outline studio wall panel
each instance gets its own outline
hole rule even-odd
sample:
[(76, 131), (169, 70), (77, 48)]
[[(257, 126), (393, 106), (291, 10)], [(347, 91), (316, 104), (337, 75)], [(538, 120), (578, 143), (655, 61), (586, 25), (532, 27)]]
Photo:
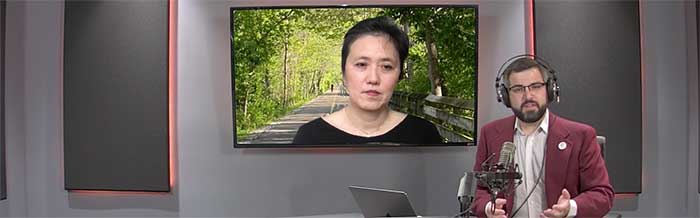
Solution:
[(6, 1), (0, 1), (0, 200), (7, 198), (6, 167), (6, 148), (5, 131), (6, 127), (5, 122), (5, 45), (6, 37), (5, 38), (6, 31)]
[(170, 191), (168, 115), (168, 2), (152, 0), (134, 1), (65, 1), (63, 94), (64, 112), (64, 154), (65, 188), (69, 190), (159, 191)]
[(542, 1), (534, 0), (535, 54), (545, 58), (558, 70), (558, 76), (561, 89), (561, 102), (552, 106), (553, 111), (565, 117), (592, 125), (596, 129), (598, 134), (607, 137), (606, 161), (611, 181), (616, 193), (641, 193), (642, 153), (642, 93), (639, 4), (635, 1)]

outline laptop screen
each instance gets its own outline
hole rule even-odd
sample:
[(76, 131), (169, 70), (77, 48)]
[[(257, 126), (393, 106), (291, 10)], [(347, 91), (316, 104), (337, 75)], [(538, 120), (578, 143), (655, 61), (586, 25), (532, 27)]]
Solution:
[(354, 186), (348, 186), (354, 198), (364, 217), (413, 217), (417, 216), (405, 192), (399, 191), (373, 188)]

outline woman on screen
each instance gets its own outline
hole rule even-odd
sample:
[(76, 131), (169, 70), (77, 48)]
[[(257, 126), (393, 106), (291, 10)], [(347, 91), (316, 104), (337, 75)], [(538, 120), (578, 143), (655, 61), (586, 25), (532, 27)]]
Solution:
[(389, 17), (378, 17), (364, 20), (356, 24), (345, 35), (341, 55), (343, 82), (349, 96), (350, 102), (348, 106), (340, 110), (320, 118), (315, 119), (301, 126), (294, 139), (293, 144), (308, 144), (312, 145), (329, 144), (360, 144), (373, 143), (390, 145), (395, 144), (432, 144), (443, 143), (442, 138), (433, 124), (421, 118), (392, 110), (388, 105), (396, 85), (402, 77), (404, 61), (408, 55), (409, 43), (407, 35)]

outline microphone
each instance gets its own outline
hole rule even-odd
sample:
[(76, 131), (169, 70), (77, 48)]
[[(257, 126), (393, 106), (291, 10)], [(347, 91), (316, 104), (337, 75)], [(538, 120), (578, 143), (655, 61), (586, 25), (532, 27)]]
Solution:
[(513, 190), (509, 190), (510, 186), (517, 181), (518, 185), (521, 181), (522, 175), (513, 164), (514, 160), (514, 156), (516, 148), (514, 142), (504, 142), (501, 149), (500, 156), (496, 164), (481, 164), (486, 166), (482, 172), (475, 172), (475, 177), (477, 178), (480, 185), (487, 187), (491, 195), (493, 204), (495, 205), (495, 200), (500, 193), (506, 193), (507, 196)]
[(474, 182), (475, 172), (465, 172), (463, 177), (461, 177), (460, 182), (458, 189), (457, 197), (459, 204), (459, 209), (460, 213), (453, 217), (469, 217), (472, 213), (471, 209), (471, 205), (474, 199), (474, 193), (476, 184)]
[(493, 192), (494, 201), (497, 194), (507, 188), (510, 182), (517, 177), (518, 179), (521, 177), (520, 173), (513, 174), (513, 158), (516, 148), (514, 142), (504, 142), (501, 150), (499, 159), (494, 169), (491, 170), (495, 173), (488, 175), (489, 179), (491, 183), (490, 190)]
[(462, 198), (467, 196), (465, 189), (467, 185), (466, 186), (467, 173), (464, 173), (466, 174), (462, 177), (461, 177), (458, 189), (458, 191), (457, 195), (458, 199)]
[(502, 146), (498, 163), (498, 167), (499, 166), (504, 169), (498, 169), (508, 171), (512, 166), (514, 159), (513, 157), (516, 149), (515, 144), (512, 142), (504, 142)]
[(458, 190), (457, 196), (460, 204), (460, 211), (465, 211), (470, 209), (472, 203), (474, 198), (475, 183), (473, 182), (474, 178), (474, 172), (466, 172), (460, 180), (460, 184)]

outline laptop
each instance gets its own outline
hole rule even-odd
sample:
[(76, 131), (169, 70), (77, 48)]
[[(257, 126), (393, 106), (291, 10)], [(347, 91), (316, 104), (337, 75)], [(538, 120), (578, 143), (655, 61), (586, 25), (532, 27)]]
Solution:
[(416, 217), (417, 215), (411, 205), (405, 192), (392, 190), (355, 186), (348, 186), (354, 198), (364, 217)]

